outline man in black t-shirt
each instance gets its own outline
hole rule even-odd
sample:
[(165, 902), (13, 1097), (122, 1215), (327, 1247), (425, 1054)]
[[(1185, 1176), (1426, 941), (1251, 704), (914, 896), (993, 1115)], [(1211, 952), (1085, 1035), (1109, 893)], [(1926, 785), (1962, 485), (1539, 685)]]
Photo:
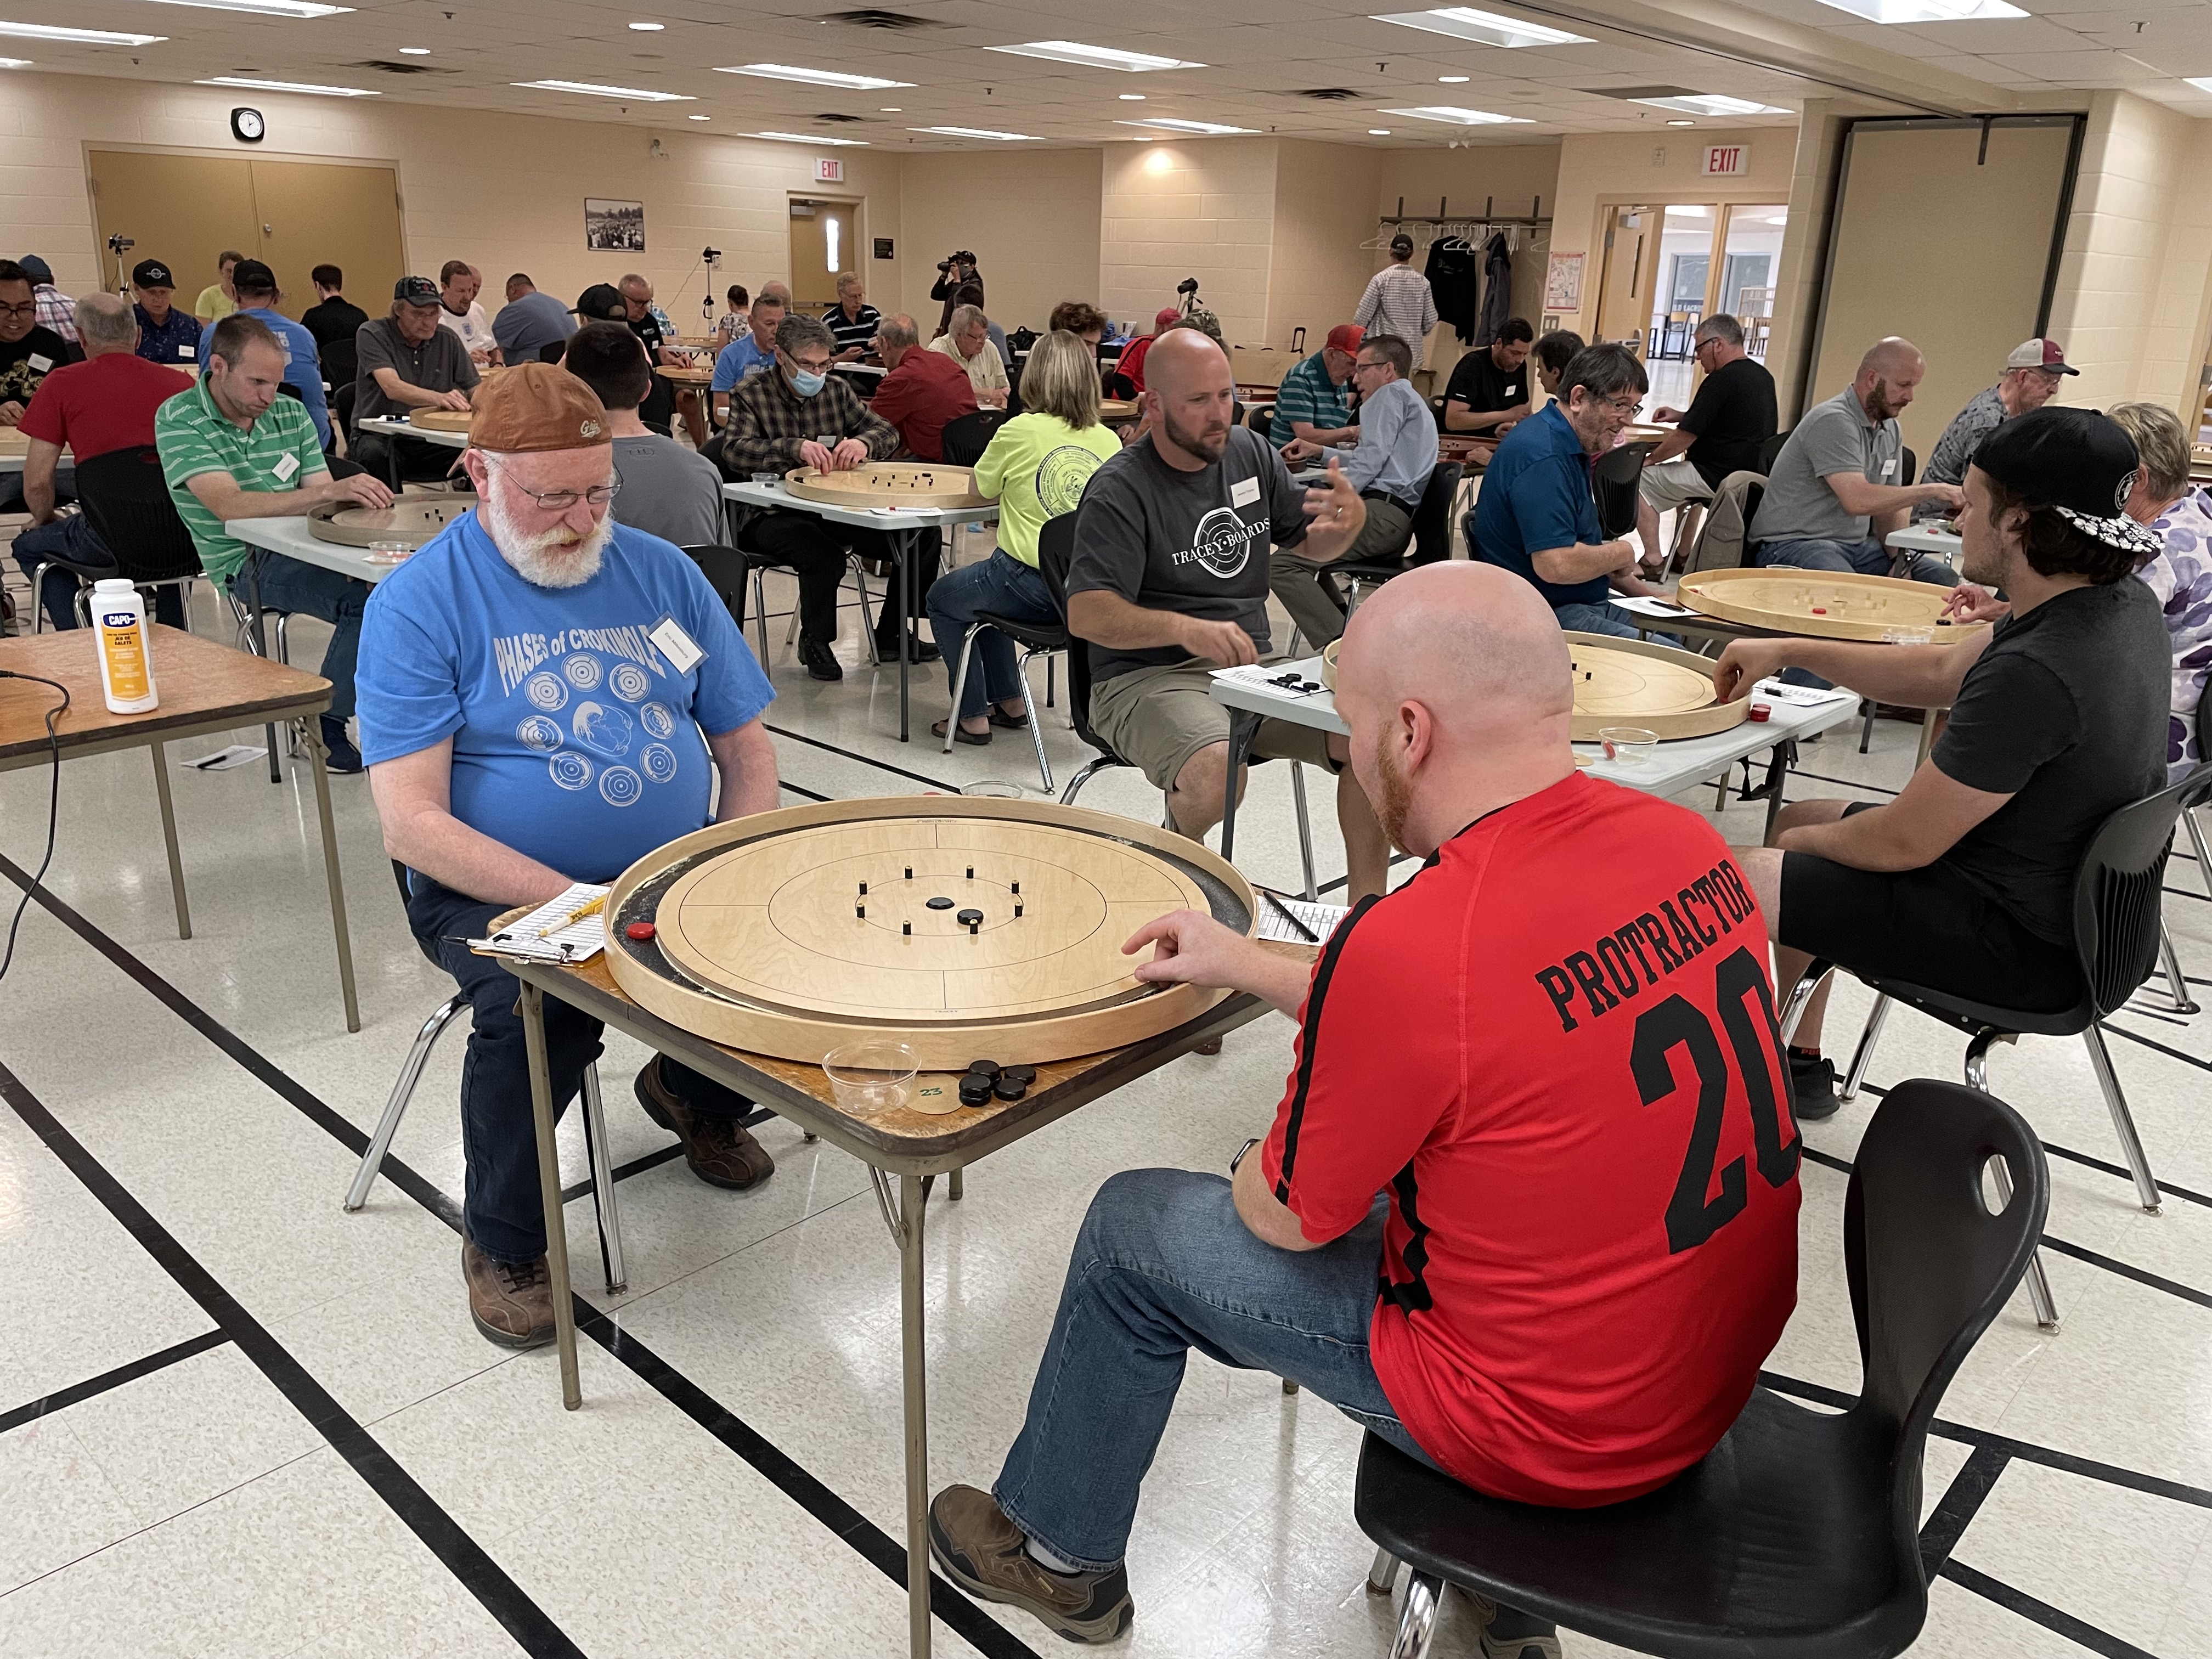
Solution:
[(353, 385), (358, 374), (355, 343), (358, 330), (370, 319), (365, 311), (343, 297), (343, 270), (333, 264), (314, 265), (310, 275), (319, 303), (303, 311), (299, 320), (317, 342), (324, 378), (338, 395)]
[(1531, 405), (1527, 365), (1534, 333), (1525, 319), (1508, 318), (1492, 344), (1465, 353), (1455, 365), (1444, 394), (1443, 428), (1446, 432), (1477, 434), (1502, 438), (1515, 422), (1528, 415)]
[(1716, 313), (1701, 322), (1693, 336), (1692, 357), (1705, 374), (1687, 411), (1664, 407), (1652, 412), (1654, 422), (1676, 424), (1676, 429), (1646, 455), (1638, 521), (1644, 567), (1655, 570), (1659, 565), (1658, 520), (1662, 513), (1708, 501), (1724, 477), (1737, 471), (1757, 471), (1760, 447), (1778, 430), (1776, 386), (1769, 370), (1745, 353), (1743, 329), (1735, 317)]
[[(39, 386), (52, 369), (82, 359), (81, 349), (36, 322), (37, 300), (30, 276), (15, 261), (0, 259), (0, 428), (18, 425)], [(21, 489), (22, 473), (0, 474), (0, 513), (26, 510)]]
[[(2159, 600), (2131, 572), (2161, 544), (2154, 533), (2118, 512), (2138, 469), (2136, 447), (2117, 423), (2094, 410), (2047, 408), (2008, 422), (1984, 441), (1967, 472), (1960, 528), (1965, 575), (2009, 595), (2011, 615), (1952, 644), (1911, 647), (1818, 640), (1736, 641), (1714, 670), (1720, 696), (1731, 700), (1786, 666), (1800, 666), (1880, 702), (1953, 711), (1947, 728), (1900, 796), (1884, 805), (1812, 799), (1784, 809), (1770, 847), (1737, 853), (1774, 930), (1779, 989), (1789, 987), (1814, 957), (2003, 1007), (2063, 1012), (2081, 996), (2071, 906), (2075, 871), (2095, 830), (2114, 811), (2163, 787), (2170, 658)], [(1818, 1054), (1824, 992), (1808, 1006), (1790, 1054), (1800, 1118), (1822, 1117), (1836, 1109), (1833, 1066)]]

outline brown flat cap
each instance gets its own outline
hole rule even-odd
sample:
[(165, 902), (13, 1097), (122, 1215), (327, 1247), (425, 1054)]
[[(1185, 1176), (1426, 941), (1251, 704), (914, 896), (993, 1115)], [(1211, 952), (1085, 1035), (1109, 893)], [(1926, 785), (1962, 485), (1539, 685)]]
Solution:
[(597, 395), (580, 378), (553, 364), (527, 362), (488, 374), (476, 392), (469, 434), (471, 446), (482, 450), (508, 453), (570, 450), (611, 444), (608, 414)]

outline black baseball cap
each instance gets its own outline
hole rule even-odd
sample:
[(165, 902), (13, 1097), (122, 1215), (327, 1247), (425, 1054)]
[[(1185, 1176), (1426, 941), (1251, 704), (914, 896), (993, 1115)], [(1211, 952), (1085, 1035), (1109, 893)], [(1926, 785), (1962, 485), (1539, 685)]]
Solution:
[(46, 262), (39, 255), (26, 253), (16, 262), (35, 285), (51, 285), (53, 282), (52, 271)]
[(232, 288), (237, 293), (276, 293), (277, 284), (272, 270), (263, 261), (249, 258), (240, 261), (234, 267), (232, 275)]
[(595, 320), (627, 321), (627, 303), (617, 289), (610, 284), (596, 283), (586, 289), (573, 309), (575, 315)]
[(2003, 422), (1980, 443), (1971, 464), (2032, 505), (2052, 507), (2081, 532), (2110, 546), (2146, 557), (2157, 552), (2163, 544), (2154, 532), (2125, 515), (2123, 508), (2135, 484), (2140, 464), (2136, 445), (2123, 428), (2100, 410), (2046, 407)]
[(131, 282), (136, 286), (143, 288), (151, 287), (174, 288), (173, 278), (167, 267), (158, 260), (148, 259), (138, 263), (131, 271)]
[(440, 287), (428, 278), (418, 276), (407, 276), (396, 282), (393, 292), (394, 300), (419, 308), (441, 304)]
[(1393, 236), (1390, 245), (1390, 251), (1394, 253), (1401, 253), (1410, 254), (1413, 249), (1413, 242), (1410, 235), (1401, 232)]

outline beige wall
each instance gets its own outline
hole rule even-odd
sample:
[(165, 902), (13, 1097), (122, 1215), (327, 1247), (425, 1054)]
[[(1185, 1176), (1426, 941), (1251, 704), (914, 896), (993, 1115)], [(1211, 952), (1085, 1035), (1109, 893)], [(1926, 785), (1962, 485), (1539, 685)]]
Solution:
[(1175, 304), (1176, 285), (1188, 276), (1199, 278), (1200, 300), (1217, 314), (1230, 341), (1249, 343), (1266, 339), (1276, 199), (1277, 144), (1270, 139), (1220, 139), (1110, 145), (1103, 150), (1100, 302), (1109, 315), (1146, 323), (1158, 308)]
[(1307, 330), (1306, 349), (1315, 351), (1329, 328), (1348, 320), (1380, 256), (1360, 245), (1373, 239), (1376, 229), (1372, 204), (1382, 157), (1376, 151), (1358, 147), (1286, 140), (1279, 145), (1265, 344), (1287, 348), (1297, 328)]
[[(977, 153), (915, 155), (902, 160), (900, 196), (903, 227), (899, 245), (905, 279), (900, 307), (915, 315), (927, 338), (943, 307), (928, 298), (939, 261), (957, 249), (976, 253), (991, 317), (1009, 331), (1025, 325), (1042, 331), (1054, 306), (1066, 299), (1099, 301), (1102, 160), (1096, 149), (1039, 150), (1008, 146)], [(884, 283), (881, 295), (897, 297), (902, 291)], [(890, 306), (893, 298), (878, 297), (878, 306)]]

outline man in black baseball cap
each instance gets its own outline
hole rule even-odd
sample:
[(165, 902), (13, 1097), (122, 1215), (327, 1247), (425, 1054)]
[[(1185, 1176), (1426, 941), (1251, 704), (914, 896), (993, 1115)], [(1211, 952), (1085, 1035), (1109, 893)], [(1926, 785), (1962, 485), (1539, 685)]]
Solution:
[[(1808, 800), (1783, 810), (1769, 848), (1739, 852), (1773, 930), (1782, 990), (1815, 957), (2005, 1008), (2063, 1012), (2081, 998), (2070, 896), (2088, 840), (2111, 812), (2163, 787), (2170, 655), (2158, 599), (2130, 574), (2159, 543), (2123, 511), (2139, 465), (2134, 444), (2117, 423), (2095, 410), (2048, 407), (2008, 422), (1984, 440), (1966, 472), (1960, 528), (1967, 581), (2002, 590), (2010, 608), (1990, 628), (1977, 618), (2006, 610), (1978, 588), (1961, 586), (1934, 642), (1920, 647), (1797, 639), (1733, 642), (1714, 670), (1719, 694), (1732, 700), (1786, 666), (1799, 665), (1876, 701), (1951, 711), (1948, 725), (1901, 795), (1884, 805)], [(1791, 1056), (1799, 1118), (1818, 1118), (1836, 1110), (1833, 1066), (1819, 1054), (1821, 993), (1799, 1023)]]
[[(269, 328), (286, 351), (286, 363), (282, 383), (286, 392), (305, 405), (325, 454), (333, 452), (333, 440), (317, 340), (302, 325), (276, 309), (281, 293), (270, 266), (257, 258), (240, 260), (232, 270), (231, 283), (237, 313), (250, 314)], [(209, 366), (216, 324), (208, 324), (198, 340), (197, 365), (204, 372)]]
[(405, 419), (415, 408), (467, 410), (480, 376), (459, 334), (440, 325), (441, 301), (440, 285), (425, 276), (408, 276), (396, 283), (390, 313), (362, 325), (356, 335), (356, 380), (350, 455), (358, 464), (384, 477), (396, 489), (404, 481), (437, 482), (445, 479), (458, 462), (459, 451), (410, 437), (395, 437), (357, 424), (372, 417)]
[(141, 334), (135, 353), (143, 358), (195, 374), (201, 326), (196, 316), (173, 307), (173, 276), (164, 262), (150, 258), (140, 261), (130, 273), (135, 313)]

